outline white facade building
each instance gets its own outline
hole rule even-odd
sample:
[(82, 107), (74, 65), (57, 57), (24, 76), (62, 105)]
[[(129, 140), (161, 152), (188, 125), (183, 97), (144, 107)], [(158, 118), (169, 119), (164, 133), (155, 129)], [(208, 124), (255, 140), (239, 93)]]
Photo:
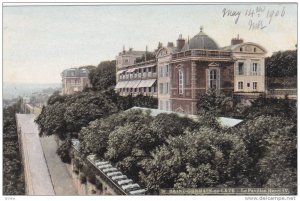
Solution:
[(240, 43), (223, 48), (232, 51), (232, 56), (235, 60), (234, 67), (234, 92), (246, 92), (244, 93), (266, 92), (265, 79), (265, 56), (267, 52), (263, 47), (255, 43), (249, 42), (243, 43), (241, 39), (234, 39), (236, 40), (240, 40)]
[(171, 102), (170, 98), (171, 88), (171, 67), (170, 62), (172, 58), (172, 57), (171, 53), (175, 50), (173, 46), (173, 43), (169, 43), (167, 47), (163, 47), (158, 50), (156, 56), (157, 62), (158, 80), (157, 78), (158, 94), (158, 109), (168, 111), (172, 110), (171, 109)]

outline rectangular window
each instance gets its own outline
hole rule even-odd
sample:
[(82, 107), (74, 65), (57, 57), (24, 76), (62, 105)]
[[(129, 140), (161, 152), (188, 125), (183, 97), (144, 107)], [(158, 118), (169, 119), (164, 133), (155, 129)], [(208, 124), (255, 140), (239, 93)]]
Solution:
[(183, 79), (184, 79), (182, 70), (179, 70), (179, 78), (178, 76), (179, 80), (178, 82), (179, 84), (179, 94), (183, 94), (184, 93), (183, 89), (183, 85), (184, 81)]
[(243, 82), (238, 82), (238, 88), (239, 90), (243, 90)]
[(166, 83), (166, 94), (169, 94), (169, 83)]
[(163, 83), (160, 83), (159, 86), (160, 89), (159, 90), (160, 94), (163, 94)]
[(253, 90), (257, 90), (257, 82), (253, 82)]
[(238, 65), (238, 75), (244, 75), (244, 63), (243, 62), (239, 62)]
[(166, 68), (166, 72), (165, 76), (168, 77), (169, 75), (169, 65), (166, 65), (165, 68)]
[(252, 75), (257, 75), (258, 68), (258, 64), (257, 63), (253, 63), (252, 66)]
[(161, 66), (159, 67), (160, 73), (160, 77), (163, 77), (163, 67)]
[(151, 92), (151, 87), (148, 88), (149, 92)]

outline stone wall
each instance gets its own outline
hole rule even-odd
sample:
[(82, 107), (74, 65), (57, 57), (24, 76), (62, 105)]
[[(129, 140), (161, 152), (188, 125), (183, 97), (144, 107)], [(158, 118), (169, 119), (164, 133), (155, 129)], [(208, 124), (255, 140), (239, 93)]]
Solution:
[(74, 159), (73, 161), (72, 159), (71, 164), (67, 164), (67, 168), (73, 180), (74, 186), (75, 186), (77, 190), (79, 195), (118, 195), (109, 185), (98, 176), (96, 176), (96, 178), (99, 182), (100, 180), (100, 185), (98, 185), (98, 189), (96, 185), (87, 180), (85, 181), (87, 182), (82, 182), (80, 177), (84, 173), (79, 170), (76, 169), (74, 163)]

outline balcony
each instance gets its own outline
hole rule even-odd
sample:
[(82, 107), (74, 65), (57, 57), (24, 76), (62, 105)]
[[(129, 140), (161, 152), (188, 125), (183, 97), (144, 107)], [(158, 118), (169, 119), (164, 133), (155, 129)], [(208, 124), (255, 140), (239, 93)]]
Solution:
[(227, 59), (231, 59), (231, 52), (225, 51), (207, 50), (200, 49), (197, 49), (193, 50), (188, 50), (183, 52), (175, 53), (177, 54), (172, 54), (172, 59), (178, 59), (186, 57), (193, 57), (208, 58), (212, 58)]

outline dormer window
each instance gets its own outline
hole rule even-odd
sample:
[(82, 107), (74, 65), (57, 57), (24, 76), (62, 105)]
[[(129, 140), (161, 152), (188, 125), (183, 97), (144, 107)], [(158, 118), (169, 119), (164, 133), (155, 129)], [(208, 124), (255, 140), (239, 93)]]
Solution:
[(240, 49), (241, 53), (243, 50), (242, 46)]
[(256, 52), (256, 48), (254, 48), (254, 52)]

